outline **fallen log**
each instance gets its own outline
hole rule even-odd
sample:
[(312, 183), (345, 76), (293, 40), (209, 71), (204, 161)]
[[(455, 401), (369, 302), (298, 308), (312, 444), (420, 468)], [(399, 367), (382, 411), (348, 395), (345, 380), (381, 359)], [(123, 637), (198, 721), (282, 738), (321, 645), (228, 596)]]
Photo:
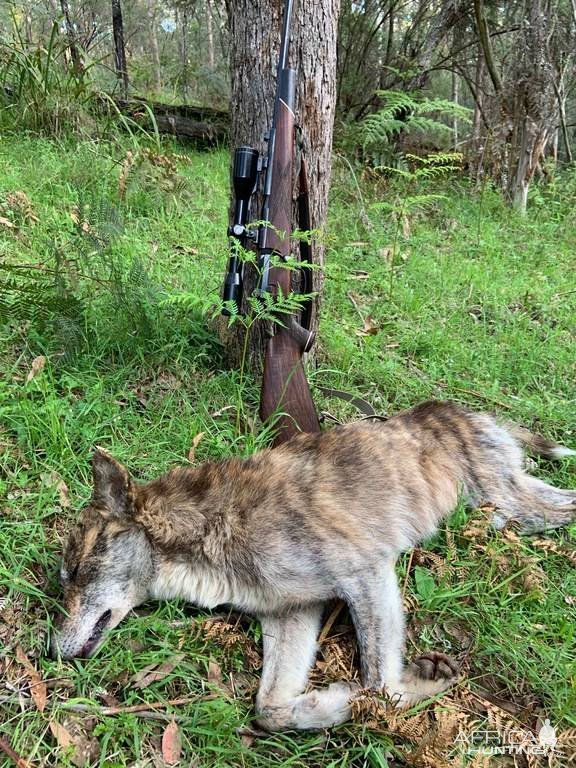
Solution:
[(210, 145), (226, 142), (228, 138), (230, 120), (228, 111), (205, 107), (201, 107), (186, 105), (173, 105), (133, 98), (126, 100), (113, 98), (114, 103), (121, 113), (148, 129), (153, 130), (153, 126), (150, 113), (154, 116), (154, 120), (160, 133), (170, 134), (182, 140), (195, 142)]

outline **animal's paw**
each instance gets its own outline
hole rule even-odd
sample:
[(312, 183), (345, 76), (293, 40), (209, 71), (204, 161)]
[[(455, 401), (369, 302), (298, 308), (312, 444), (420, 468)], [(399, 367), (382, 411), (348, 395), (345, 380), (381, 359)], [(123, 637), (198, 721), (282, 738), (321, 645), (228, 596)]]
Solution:
[(447, 655), (436, 651), (430, 651), (415, 659), (412, 664), (412, 669), (419, 678), (423, 680), (442, 680), (451, 681), (457, 678), (459, 674), (459, 666), (457, 662)]
[(258, 705), (258, 726), (270, 731), (300, 729), (305, 730), (316, 730), (334, 726), (346, 721), (351, 717), (351, 700), (359, 690), (359, 686), (345, 682), (332, 684), (326, 688), (316, 690), (290, 698), (280, 705), (262, 704)]

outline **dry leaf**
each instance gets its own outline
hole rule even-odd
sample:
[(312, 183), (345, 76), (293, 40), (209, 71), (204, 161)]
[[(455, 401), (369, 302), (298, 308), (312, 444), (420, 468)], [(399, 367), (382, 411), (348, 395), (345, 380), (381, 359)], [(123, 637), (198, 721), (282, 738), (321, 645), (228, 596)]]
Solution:
[(199, 250), (196, 248), (188, 246), (181, 244), (177, 244), (173, 246), (176, 250), (186, 254), (195, 255), (199, 255)]
[(27, 221), (33, 223), (37, 223), (39, 220), (33, 209), (30, 201), (26, 194), (22, 191), (14, 191), (16, 192), (11, 192), (6, 195), (6, 201), (10, 209), (15, 213)]
[(160, 389), (174, 391), (180, 389), (183, 385), (181, 381), (175, 376), (171, 373), (167, 372), (163, 372), (158, 375), (155, 382)]
[(41, 677), (21, 647), (17, 645), (16, 652), (16, 659), (24, 668), (26, 674), (30, 681), (30, 693), (37, 708), (40, 712), (43, 712), (46, 704), (47, 694), (46, 684), (42, 681)]
[(58, 492), (59, 496), (59, 503), (62, 508), (70, 508), (71, 504), (67, 485), (57, 472), (52, 472), (50, 473), (42, 474), (41, 479), (44, 483), (50, 486), (54, 486)]
[(165, 762), (169, 765), (174, 765), (178, 763), (180, 759), (182, 748), (182, 744), (181, 735), (177, 724), (173, 719), (165, 728), (162, 738), (162, 755)]
[(261, 655), (256, 645), (238, 626), (238, 624), (232, 624), (220, 618), (214, 617), (203, 621), (200, 626), (202, 632), (205, 639), (213, 642), (227, 651), (234, 650), (240, 650), (244, 657), (245, 664), (252, 669), (258, 669), (261, 665)]
[(393, 254), (393, 249), (390, 247), (385, 247), (379, 250), (379, 256), (385, 260), (383, 261), (389, 262), (392, 260)]
[(360, 280), (364, 280), (369, 278), (369, 274), (367, 271), (358, 269), (356, 270), (352, 270), (351, 278), (353, 279)]
[(9, 228), (13, 229), (15, 226), (9, 219), (0, 216), (0, 224), (8, 228)]
[(134, 688), (141, 689), (146, 687), (153, 683), (161, 680), (168, 676), (180, 662), (184, 658), (185, 654), (179, 654), (160, 664), (156, 663), (149, 665), (135, 674), (130, 681)]
[(230, 410), (232, 410), (236, 408), (236, 406), (232, 405), (228, 405), (211, 413), (210, 415), (213, 419), (220, 416), (226, 412)]
[(216, 661), (210, 659), (208, 666), (208, 671), (207, 676), (208, 682), (212, 684), (230, 697), (231, 692), (227, 685), (223, 681), (221, 667)]
[(46, 363), (46, 357), (42, 355), (38, 356), (32, 361), (31, 368), (26, 378), (26, 383), (30, 383), (44, 368)]
[(247, 733), (243, 733), (240, 737), (242, 743), (245, 747), (250, 748), (255, 744), (256, 738), (255, 736)]
[(71, 505), (68, 493), (68, 488), (65, 482), (61, 478), (56, 487), (58, 491), (60, 504), (62, 508), (69, 508)]
[(371, 314), (364, 319), (364, 325), (362, 329), (356, 329), (355, 334), (361, 337), (365, 336), (369, 336), (376, 335), (379, 329), (375, 324)]
[(48, 724), (53, 735), (62, 749), (66, 749), (74, 745), (74, 741), (72, 736), (68, 730), (62, 725), (55, 721), (51, 720)]
[(205, 432), (200, 432), (193, 438), (192, 445), (188, 453), (188, 461), (193, 464), (195, 457), (195, 452), (198, 445), (204, 436)]
[(98, 761), (99, 753), (99, 746), (96, 740), (87, 736), (74, 721), (66, 721), (71, 730), (62, 724), (54, 720), (50, 720), (49, 726), (52, 733), (61, 749), (65, 751), (70, 749), (69, 756), (70, 761), (78, 768), (84, 768)]

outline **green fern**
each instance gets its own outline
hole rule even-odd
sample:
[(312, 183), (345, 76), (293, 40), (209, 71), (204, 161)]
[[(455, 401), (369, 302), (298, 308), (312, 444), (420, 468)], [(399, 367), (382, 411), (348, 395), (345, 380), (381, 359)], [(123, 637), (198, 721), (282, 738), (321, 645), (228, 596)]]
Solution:
[(399, 157), (396, 147), (397, 140), (400, 135), (419, 133), (425, 135), (449, 135), (453, 130), (438, 118), (445, 117), (456, 118), (463, 122), (470, 122), (470, 110), (446, 99), (433, 99), (421, 96), (417, 93), (407, 93), (399, 91), (379, 91), (378, 94), (383, 104), (379, 111), (365, 118), (359, 129), (359, 139), (365, 159), (372, 166), (389, 168), (397, 166)]
[(403, 157), (404, 162), (403, 167), (383, 166), (378, 166), (375, 170), (383, 170), (401, 177), (409, 181), (416, 181), (437, 180), (446, 176), (453, 172), (460, 170), (463, 157), (462, 153), (454, 152), (446, 152), (444, 153), (432, 153), (424, 157), (417, 156), (412, 154), (406, 153)]

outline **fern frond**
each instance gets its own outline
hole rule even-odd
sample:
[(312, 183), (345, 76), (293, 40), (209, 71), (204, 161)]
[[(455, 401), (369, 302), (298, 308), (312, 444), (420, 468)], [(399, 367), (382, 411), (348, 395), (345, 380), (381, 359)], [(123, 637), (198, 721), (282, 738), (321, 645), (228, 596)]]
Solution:
[(417, 93), (408, 93), (397, 91), (377, 91), (383, 105), (377, 112), (368, 116), (362, 121), (359, 131), (360, 141), (365, 154), (371, 156), (374, 165), (382, 167), (385, 163), (373, 161), (379, 155), (384, 155), (387, 160), (391, 160), (390, 151), (400, 134), (409, 134), (417, 132), (423, 134), (450, 134), (452, 129), (441, 117), (456, 118), (465, 122), (470, 122), (470, 110), (447, 100), (424, 97)]

